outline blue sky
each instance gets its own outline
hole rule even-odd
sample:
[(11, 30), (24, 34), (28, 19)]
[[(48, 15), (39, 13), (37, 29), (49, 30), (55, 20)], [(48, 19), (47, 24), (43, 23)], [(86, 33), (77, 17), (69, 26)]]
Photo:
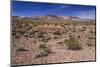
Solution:
[(15, 16), (39, 16), (51, 14), (55, 15), (66, 16), (74, 16), (84, 19), (95, 19), (95, 11), (96, 7), (94, 6), (88, 6), (84, 5), (86, 6), (78, 5), (64, 4), (59, 4), (61, 5), (58, 4), (44, 3), (31, 2), (27, 2), (23, 1), (24, 2), (20, 1), (13, 1), (12, 4), (12, 15)]

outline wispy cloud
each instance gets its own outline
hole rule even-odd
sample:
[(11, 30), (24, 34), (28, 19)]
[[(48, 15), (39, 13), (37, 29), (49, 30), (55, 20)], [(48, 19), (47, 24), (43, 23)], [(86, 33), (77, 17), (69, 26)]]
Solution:
[(84, 11), (80, 12), (76, 15), (79, 15), (77, 16), (83, 19), (95, 19), (95, 10), (90, 10), (88, 11)]
[(59, 7), (62, 8), (69, 8), (73, 6), (63, 5)]

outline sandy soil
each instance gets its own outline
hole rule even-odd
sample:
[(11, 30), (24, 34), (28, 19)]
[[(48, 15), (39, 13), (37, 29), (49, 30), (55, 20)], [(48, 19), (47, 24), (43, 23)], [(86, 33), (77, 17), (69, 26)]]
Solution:
[[(19, 37), (21, 38), (15, 38), (15, 36), (12, 36), (12, 43), (11, 47), (12, 53), (12, 65), (19, 65), (34, 64), (40, 64), (53, 63), (66, 62), (70, 62), (85, 61), (95, 61), (95, 39), (89, 39), (89, 36), (94, 36), (95, 38), (95, 34), (91, 34), (90, 31), (91, 30), (95, 31), (95, 25), (89, 25), (85, 26), (86, 28), (86, 30), (84, 31), (82, 30), (84, 26), (84, 25), (81, 26), (79, 25), (75, 26), (66, 26), (66, 29), (62, 28), (61, 29), (57, 28), (58, 29), (54, 28), (47, 28), (45, 27), (36, 29), (39, 31), (48, 32), (48, 34), (44, 36), (51, 38), (48, 42), (45, 42), (45, 43), (50, 46), (48, 47), (51, 49), (52, 53), (51, 53), (47, 56), (36, 58), (34, 57), (41, 52), (40, 47), (39, 49), (39, 45), (43, 42), (38, 39), (40, 38), (37, 38), (33, 37), (29, 38), (22, 36)], [(69, 39), (69, 35), (71, 35), (82, 45), (82, 49), (80, 50), (71, 50), (67, 49), (67, 48), (64, 43), (65, 38), (66, 39)], [(57, 36), (58, 35), (54, 35), (51, 33), (59, 30), (64, 31), (68, 30), (62, 34)], [(18, 51), (18, 47), (19, 49), (20, 47), (26, 49), (22, 51)], [(59, 37), (56, 39), (54, 39), (55, 36)], [(89, 43), (92, 45), (87, 45)], [(80, 38), (76, 37), (79, 36), (80, 36)], [(33, 30), (35, 29), (33, 28), (32, 28)], [(75, 30), (75, 31), (72, 30), (76, 29)], [(35, 35), (36, 36), (38, 33)], [(59, 43), (60, 42), (62, 43)]]

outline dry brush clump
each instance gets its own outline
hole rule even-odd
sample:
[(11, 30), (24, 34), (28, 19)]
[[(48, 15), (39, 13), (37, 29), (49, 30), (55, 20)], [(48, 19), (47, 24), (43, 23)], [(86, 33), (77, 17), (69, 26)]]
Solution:
[(25, 48), (21, 47), (16, 50), (17, 52), (22, 51), (20, 52), (27, 51)]
[(54, 31), (54, 35), (61, 35), (61, 32), (60, 31), (56, 31), (55, 33)]
[(39, 48), (43, 50), (48, 53), (52, 53), (51, 49), (50, 48), (47, 44), (40, 44)]
[(82, 49), (82, 48), (81, 44), (72, 37), (71, 36), (69, 40), (65, 39), (64, 42), (66, 47), (68, 47), (68, 49), (73, 50), (78, 50)]
[(45, 37), (47, 38), (42, 38), (42, 40), (40, 41), (47, 42), (52, 38), (49, 37)]
[(44, 51), (40, 51), (39, 53), (35, 55), (35, 58), (39, 58), (48, 56), (48, 53)]
[(41, 51), (37, 54), (36, 54), (35, 58), (38, 58), (45, 57), (52, 53), (51, 49), (50, 48), (47, 44), (41, 44), (40, 43), (39, 48)]
[(16, 49), (17, 52), (21, 52), (28, 51), (25, 47), (24, 45), (18, 45), (16, 48)]
[(85, 29), (87, 29), (84, 25), (80, 31), (82, 32), (87, 30)]

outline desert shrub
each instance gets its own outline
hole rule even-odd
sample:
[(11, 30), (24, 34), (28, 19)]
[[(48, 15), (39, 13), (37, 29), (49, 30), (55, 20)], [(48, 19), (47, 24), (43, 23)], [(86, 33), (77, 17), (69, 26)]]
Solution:
[(40, 44), (39, 48), (43, 50), (48, 53), (52, 53), (52, 52), (48, 45), (44, 44)]
[(20, 39), (21, 36), (17, 35), (16, 34), (15, 38)]
[(15, 51), (27, 51), (24, 47), (20, 47)]
[(26, 29), (29, 30), (31, 30), (33, 28), (29, 26), (28, 25)]
[(20, 28), (22, 28), (22, 26), (20, 25), (17, 26)]
[(73, 32), (76, 32), (76, 30), (73, 30)]
[(70, 37), (72, 37), (71, 32), (69, 36)]
[(19, 30), (18, 33), (21, 34), (25, 34), (26, 31), (24, 30)]
[(44, 36), (42, 34), (38, 34), (37, 38), (38, 37), (39, 38), (43, 38)]
[(39, 31), (38, 30), (34, 30), (35, 33)]
[(24, 37), (28, 37), (28, 34), (23, 34)]
[(31, 38), (35, 36), (35, 33), (33, 32), (29, 32), (29, 38)]
[(35, 58), (39, 58), (48, 56), (51, 52), (52, 54), (52, 52), (49, 47), (50, 46), (48, 46), (45, 44), (40, 44), (39, 48), (42, 50), (37, 54), (36, 54)]
[(91, 46), (89, 47), (94, 46), (95, 46), (95, 43), (91, 42), (93, 41), (88, 41), (87, 44), (87, 46)]
[(40, 44), (39, 48), (43, 48), (41, 49), (47, 48), (47, 45), (45, 44)]
[(91, 34), (95, 34), (96, 32), (91, 30), (90, 32)]
[(64, 42), (65, 44), (68, 48), (68, 49), (73, 50), (78, 50), (82, 49), (81, 45), (72, 37), (68, 40), (66, 38)]
[(48, 42), (49, 41), (45, 38), (42, 38), (43, 43), (44, 42)]
[(55, 36), (54, 39), (58, 39), (59, 38)]
[(36, 54), (35, 58), (39, 58), (48, 56), (48, 53), (44, 51), (39, 52), (41, 53)]
[(44, 42), (48, 42), (51, 38), (49, 37), (47, 38), (42, 38), (43, 43)]
[(95, 39), (95, 37), (88, 37), (88, 39)]
[(38, 33), (37, 37), (40, 38), (46, 37), (43, 35), (46, 33), (42, 32), (38, 32)]
[(33, 24), (35, 28), (36, 26), (37, 28), (38, 24)]
[(63, 24), (66, 26), (69, 24), (65, 23)]
[(43, 50), (48, 53), (52, 53), (51, 49), (50, 48), (47, 48), (43, 49)]
[(95, 35), (93, 34), (94, 35), (90, 34), (88, 35), (88, 39), (95, 39)]
[(62, 27), (66, 29), (65, 25), (61, 25)]
[(16, 36), (16, 32), (12, 32), (12, 35), (15, 36)]
[(48, 37), (47, 40), (50, 40), (52, 38)]
[(77, 38), (81, 38), (79, 34), (77, 37)]
[(12, 31), (12, 35), (15, 36), (16, 34), (16, 29), (13, 29)]
[(83, 27), (84, 30), (86, 30), (86, 27)]
[(36, 33), (33, 31), (28, 33), (30, 34), (28, 35), (34, 35)]
[(86, 31), (86, 27), (83, 26), (81, 30), (80, 29), (81, 32)]
[(56, 31), (55, 33), (54, 31), (54, 35), (61, 35), (60, 31)]
[(56, 26), (59, 24), (55, 23), (55, 27)]
[(93, 46), (89, 43), (87, 43), (88, 46)]
[(37, 41), (35, 40), (32, 42), (37, 43)]
[(90, 32), (91, 33), (93, 33), (92, 29)]
[(77, 24), (78, 23), (74, 23), (73, 26), (76, 26)]
[(63, 44), (63, 42), (59, 42), (56, 44)]

